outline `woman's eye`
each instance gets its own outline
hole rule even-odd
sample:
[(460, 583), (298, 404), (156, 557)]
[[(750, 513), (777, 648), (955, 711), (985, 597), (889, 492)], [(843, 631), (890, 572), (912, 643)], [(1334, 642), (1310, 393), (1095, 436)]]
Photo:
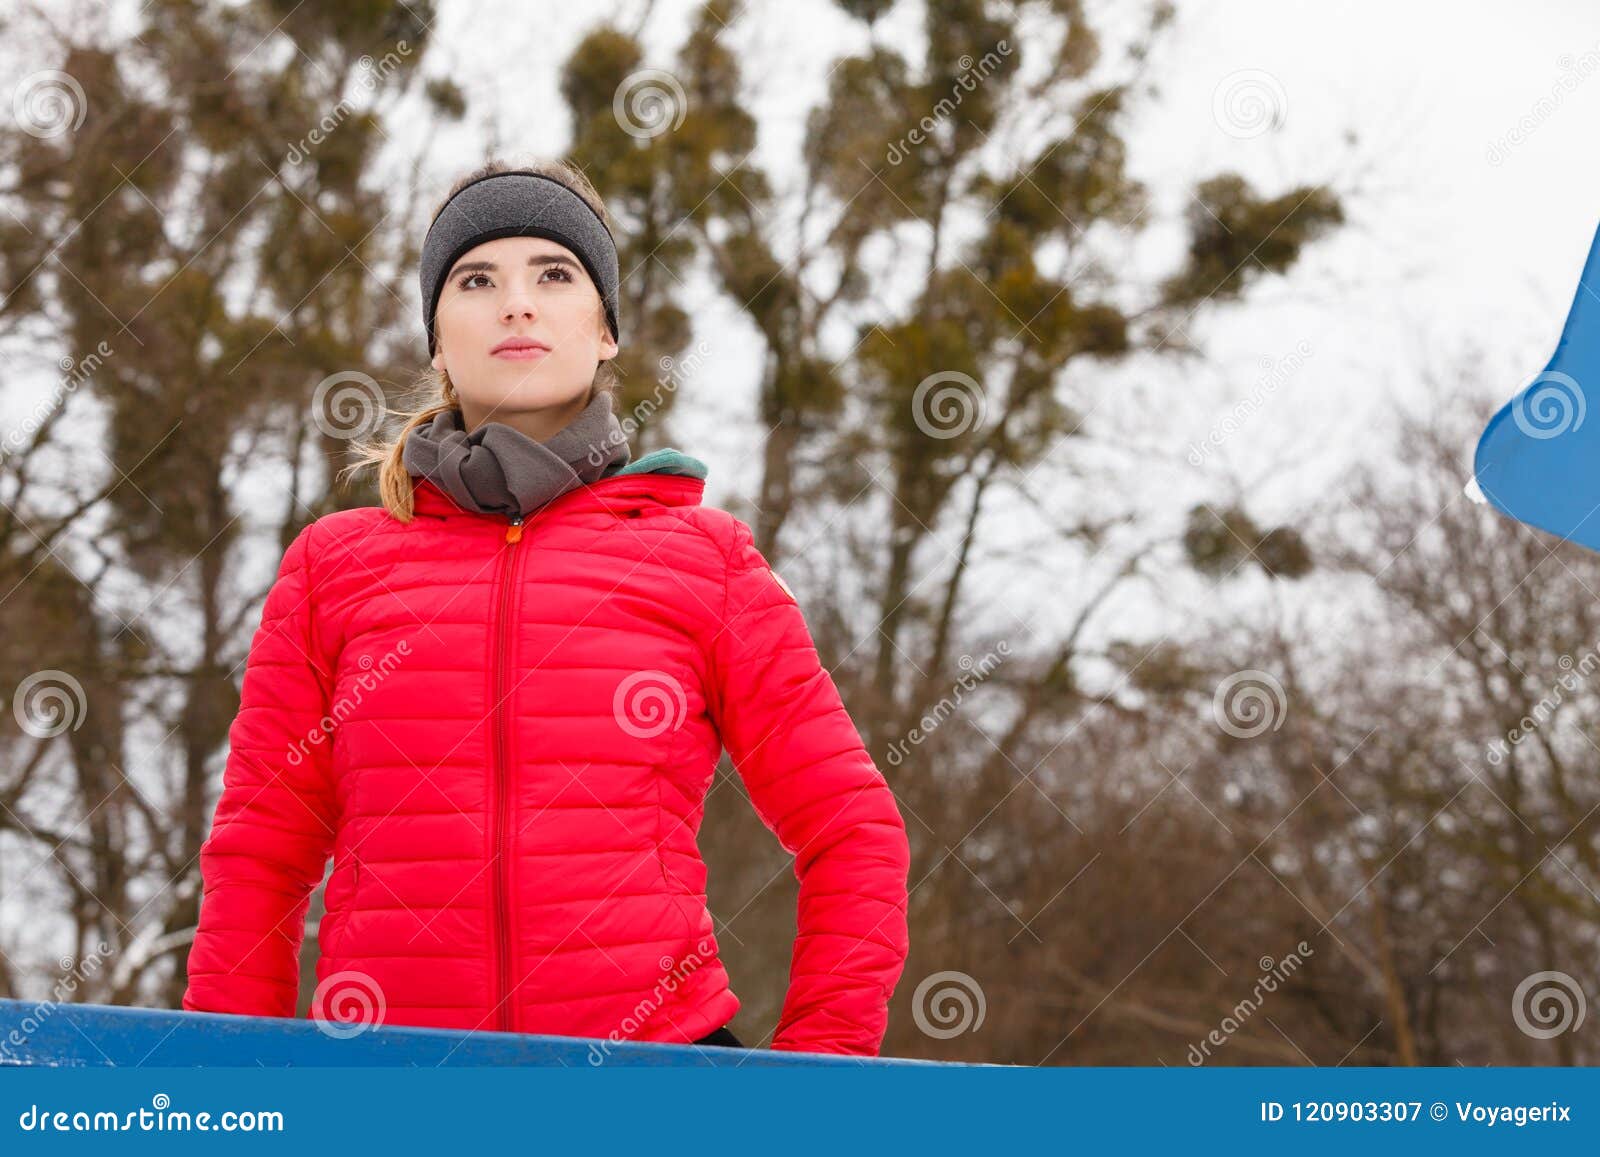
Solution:
[[(476, 272), (464, 276), (458, 282), (458, 288), (465, 290), (473, 288), (473, 283), (481, 278), (488, 284), (487, 274), (480, 272)], [(544, 274), (558, 273), (562, 281), (571, 283), (573, 279), (571, 271), (563, 267), (557, 266), (552, 266), (544, 269)]]

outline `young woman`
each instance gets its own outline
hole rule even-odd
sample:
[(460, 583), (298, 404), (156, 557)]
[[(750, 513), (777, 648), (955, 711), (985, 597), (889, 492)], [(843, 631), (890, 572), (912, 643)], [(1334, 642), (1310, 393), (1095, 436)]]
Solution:
[(754, 547), (747, 525), (702, 503), (705, 465), (672, 449), (633, 459), (610, 400), (618, 338), (618, 260), (607, 210), (580, 172), (555, 162), (514, 169), (497, 161), (459, 181), (434, 216), (419, 262), (424, 318), (438, 395), (387, 445), (365, 448), (380, 468), (381, 505), (320, 517), (288, 546), (250, 649), (213, 829), (200, 854), (204, 891), (183, 1008), (292, 1018), (308, 900), (331, 857), (312, 1019), (680, 1043), (739, 1043), (725, 1027), (740, 1005), (719, 958), (696, 839), (717, 760), (725, 745), (761, 818), (795, 860), (800, 904), (787, 994), (771, 1048), (875, 1056), (907, 951), (908, 849), (903, 818), (821, 664), (795, 598)]

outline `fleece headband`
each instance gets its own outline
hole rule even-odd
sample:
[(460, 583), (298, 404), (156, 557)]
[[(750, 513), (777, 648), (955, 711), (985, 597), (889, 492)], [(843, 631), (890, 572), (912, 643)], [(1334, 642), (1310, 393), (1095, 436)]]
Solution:
[(446, 278), (456, 262), (475, 246), (501, 237), (528, 236), (553, 240), (570, 250), (580, 261), (599, 290), (605, 308), (607, 324), (614, 338), (620, 339), (618, 320), (618, 259), (614, 239), (601, 219), (582, 198), (558, 181), (529, 172), (515, 171), (494, 174), (469, 183), (451, 197), (431, 225), (423, 246), (420, 263), (420, 283), (430, 358), (435, 353), (434, 320)]

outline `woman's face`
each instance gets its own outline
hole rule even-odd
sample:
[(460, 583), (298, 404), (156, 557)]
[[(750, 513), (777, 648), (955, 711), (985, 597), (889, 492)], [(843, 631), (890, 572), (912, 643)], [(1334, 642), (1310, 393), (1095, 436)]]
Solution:
[(546, 238), (506, 237), (479, 244), (458, 259), (446, 279), (436, 311), (436, 351), (432, 365), (447, 372), (460, 399), (467, 429), (487, 420), (507, 422), (532, 410), (571, 417), (581, 410), (600, 362), (616, 356), (618, 348), (607, 327), (599, 290), (570, 249)]

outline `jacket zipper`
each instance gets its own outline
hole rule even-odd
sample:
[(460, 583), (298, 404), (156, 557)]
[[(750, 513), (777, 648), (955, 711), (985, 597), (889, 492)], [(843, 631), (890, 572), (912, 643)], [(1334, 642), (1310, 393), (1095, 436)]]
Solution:
[(509, 609), (514, 588), (515, 548), (522, 535), (522, 516), (513, 516), (505, 536), (506, 546), (500, 569), (500, 594), (495, 653), (495, 844), (494, 905), (496, 944), (496, 987), (498, 1024), (501, 1031), (514, 1031), (514, 1011), (511, 1000), (509, 977), (511, 960), (506, 853), (508, 810), (507, 725), (505, 656), (507, 635), (512, 623)]

